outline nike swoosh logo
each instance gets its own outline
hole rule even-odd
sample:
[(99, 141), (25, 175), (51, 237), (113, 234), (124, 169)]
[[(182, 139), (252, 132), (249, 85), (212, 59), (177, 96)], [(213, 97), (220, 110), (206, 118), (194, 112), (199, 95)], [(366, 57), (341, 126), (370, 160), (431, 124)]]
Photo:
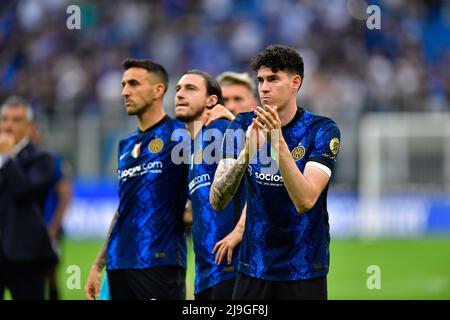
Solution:
[(127, 153), (122, 154), (119, 158), (120, 161), (124, 159), (125, 157), (129, 152), (125, 152)]

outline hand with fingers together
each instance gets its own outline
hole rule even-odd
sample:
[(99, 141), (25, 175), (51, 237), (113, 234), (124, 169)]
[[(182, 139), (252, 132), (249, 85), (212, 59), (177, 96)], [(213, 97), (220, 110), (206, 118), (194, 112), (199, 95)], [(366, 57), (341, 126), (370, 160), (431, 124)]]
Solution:
[(245, 155), (245, 159), (248, 163), (257, 152), (264, 144), (265, 140), (265, 136), (264, 134), (258, 125), (262, 120), (259, 116), (257, 118), (253, 119), (253, 123), (248, 127), (246, 132)]
[(232, 121), (234, 120), (235, 116), (226, 108), (222, 105), (218, 104), (208, 111), (207, 112), (208, 118), (205, 124), (205, 128), (206, 127), (214, 121), (218, 119), (226, 119)]
[(274, 160), (278, 162), (279, 158), (278, 158), (280, 143), (282, 141), (283, 137), (281, 129), (281, 121), (278, 114), (276, 105), (272, 107), (268, 105), (264, 105), (264, 109), (258, 106), (255, 110), (255, 114), (257, 115), (257, 118), (253, 119), (253, 123), (257, 125), (260, 130), (266, 135), (271, 148), (270, 147), (271, 156)]
[(234, 229), (224, 238), (215, 244), (212, 252), (213, 254), (217, 252), (215, 259), (215, 261), (219, 266), (226, 255), (227, 258), (227, 264), (230, 265), (232, 264), (233, 251), (239, 244), (242, 240), (243, 235), (245, 227), (247, 204), (245, 204), (239, 220)]
[(258, 117), (252, 120), (262, 131), (266, 133), (270, 143), (276, 143), (280, 141), (272, 141), (272, 134), (276, 134), (279, 140), (282, 137), (281, 132), (281, 121), (278, 115), (277, 109), (276, 105), (272, 107), (268, 105), (264, 105), (264, 108), (258, 106), (254, 112)]
[(232, 258), (233, 252), (237, 245), (242, 241), (243, 231), (237, 230), (239, 229), (235, 229), (223, 239), (217, 242), (213, 249), (212, 254), (216, 253), (215, 261), (217, 265), (221, 264), (224, 258), (227, 257), (227, 263), (229, 266), (232, 262)]
[(101, 274), (103, 267), (102, 267), (97, 263), (92, 266), (88, 276), (88, 279), (84, 290), (85, 296), (87, 300), (98, 300), (99, 298), (100, 292)]

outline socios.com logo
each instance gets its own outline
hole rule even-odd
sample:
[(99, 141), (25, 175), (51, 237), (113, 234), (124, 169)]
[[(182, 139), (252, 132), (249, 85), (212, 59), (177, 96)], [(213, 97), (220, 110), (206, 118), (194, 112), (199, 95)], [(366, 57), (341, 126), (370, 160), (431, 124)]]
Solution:
[(123, 170), (119, 170), (118, 173), (120, 179), (130, 178), (134, 177), (150, 172), (160, 173), (162, 170), (163, 166), (162, 162), (158, 161), (154, 162), (149, 162), (145, 164), (139, 165), (129, 168)]
[(283, 179), (281, 175), (277, 175), (265, 174), (256, 172), (255, 175), (256, 179), (261, 181), (270, 182), (278, 182), (282, 183), (283, 181)]

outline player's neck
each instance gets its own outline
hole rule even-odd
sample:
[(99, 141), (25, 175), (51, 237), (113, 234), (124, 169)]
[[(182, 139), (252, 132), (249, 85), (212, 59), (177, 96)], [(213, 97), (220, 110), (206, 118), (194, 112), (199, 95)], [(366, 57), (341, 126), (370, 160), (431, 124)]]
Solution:
[(281, 126), (283, 127), (292, 121), (292, 120), (295, 116), (297, 111), (297, 108), (296, 101), (293, 101), (285, 106), (285, 107), (279, 110), (278, 109), (278, 114), (281, 121)]
[(155, 124), (162, 120), (166, 114), (163, 109), (162, 104), (163, 103), (155, 103), (145, 112), (141, 114), (137, 115), (137, 121), (138, 127), (140, 131), (144, 131), (151, 127)]
[(206, 122), (208, 117), (207, 113), (207, 109), (205, 108), (204, 112), (199, 116), (192, 121), (188, 122), (187, 125), (188, 130), (190, 133), (192, 139), (194, 139), (197, 134), (199, 133), (203, 126)]

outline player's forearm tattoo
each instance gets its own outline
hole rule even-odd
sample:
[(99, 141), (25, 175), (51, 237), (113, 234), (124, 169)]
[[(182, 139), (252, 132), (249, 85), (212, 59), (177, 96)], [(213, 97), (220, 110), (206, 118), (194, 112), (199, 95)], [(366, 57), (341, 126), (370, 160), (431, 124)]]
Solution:
[(96, 260), (94, 264), (101, 269), (103, 269), (103, 268), (106, 263), (106, 252), (109, 244), (110, 236), (119, 216), (119, 211), (117, 210), (112, 220), (103, 245), (98, 254)]
[(243, 161), (243, 157), (239, 156), (238, 160), (232, 159), (226, 159), (220, 162), (215, 174), (214, 181), (211, 187), (210, 194), (210, 202), (215, 210), (220, 210), (224, 209), (233, 197), (238, 189), (247, 166), (247, 162)]

